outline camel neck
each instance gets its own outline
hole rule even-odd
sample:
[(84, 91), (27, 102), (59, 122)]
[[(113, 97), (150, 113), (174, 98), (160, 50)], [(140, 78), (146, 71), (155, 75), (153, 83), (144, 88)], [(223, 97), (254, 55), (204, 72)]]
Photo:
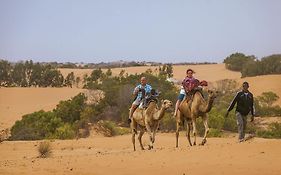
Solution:
[(165, 107), (164, 109), (163, 105), (159, 111), (158, 110), (159, 114), (157, 119), (159, 120), (163, 118), (165, 113)]

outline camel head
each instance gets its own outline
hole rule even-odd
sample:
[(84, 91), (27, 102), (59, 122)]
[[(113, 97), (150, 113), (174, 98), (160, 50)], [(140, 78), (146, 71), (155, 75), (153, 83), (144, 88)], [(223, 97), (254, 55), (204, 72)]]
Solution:
[(172, 107), (173, 104), (172, 103), (170, 100), (164, 99), (166, 100), (161, 100), (162, 106), (163, 107), (165, 108), (163, 109), (167, 109), (171, 107)]
[(208, 94), (210, 99), (215, 99), (218, 95), (219, 92), (214, 90), (208, 90)]

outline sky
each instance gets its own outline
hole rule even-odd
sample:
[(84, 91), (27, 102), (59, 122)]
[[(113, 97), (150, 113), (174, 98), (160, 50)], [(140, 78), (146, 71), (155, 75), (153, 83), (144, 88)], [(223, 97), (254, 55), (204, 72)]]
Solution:
[(188, 62), (221, 62), (232, 53), (241, 52), (247, 55), (254, 55), (259, 58), (273, 54), (281, 54), (281, 0), (275, 0), (23, 0), (0, 0), (0, 59), (11, 61), (27, 60), (32, 59), (33, 61), (82, 62), (89, 63), (108, 62), (121, 60), (130, 61), (151, 61), (167, 63)]

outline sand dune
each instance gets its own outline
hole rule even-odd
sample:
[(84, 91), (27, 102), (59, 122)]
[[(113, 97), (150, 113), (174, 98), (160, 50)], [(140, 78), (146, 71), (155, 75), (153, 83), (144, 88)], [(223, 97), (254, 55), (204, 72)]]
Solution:
[(22, 115), (34, 112), (42, 109), (46, 111), (51, 110), (56, 107), (60, 100), (66, 100), (71, 98), (79, 93), (84, 91), (83, 89), (71, 88), (0, 88), (0, 130), (7, 128), (12, 126), (16, 120), (21, 120)]
[[(266, 174), (275, 175), (279, 175), (281, 171), (280, 163), (281, 159), (281, 140), (269, 140), (258, 138), (253, 139), (243, 143), (236, 143), (236, 138), (209, 138), (206, 146), (199, 146), (189, 147), (183, 133), (181, 133), (180, 142), (180, 147), (176, 149), (174, 146), (175, 140), (174, 134), (157, 134), (154, 150), (150, 150), (141, 151), (138, 145), (136, 153), (132, 151), (130, 135), (121, 136), (109, 138), (101, 137), (97, 137), (84, 139), (60, 141), (58, 140), (51, 142), (53, 149), (53, 153), (51, 157), (45, 159), (37, 158), (38, 154), (37, 149), (40, 141), (32, 141), (4, 142), (0, 144), (0, 153), (1, 157), (0, 164), (0, 175), (12, 175), (21, 174), (21, 175), (38, 174), (42, 175), (53, 174), (108, 175), (106, 174), (125, 175), (175, 175), (206, 175), (204, 174), (215, 175), (221, 174), (230, 175), (234, 174), (245, 175), (262, 175)], [(147, 135), (144, 135), (144, 142), (147, 143)]]

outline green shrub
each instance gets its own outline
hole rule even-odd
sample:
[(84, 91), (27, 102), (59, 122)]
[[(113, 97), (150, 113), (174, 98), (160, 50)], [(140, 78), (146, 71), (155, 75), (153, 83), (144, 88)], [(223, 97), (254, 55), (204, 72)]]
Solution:
[(175, 117), (174, 117), (170, 114), (169, 113), (165, 113), (164, 117), (163, 118), (160, 123), (160, 128), (161, 130), (166, 132), (169, 131), (167, 132), (171, 131), (175, 131), (176, 127)]
[(70, 100), (65, 101), (61, 101), (54, 110), (54, 112), (55, 116), (59, 117), (64, 122), (74, 123), (75, 121), (80, 120), (80, 113), (82, 112), (86, 105), (86, 96), (82, 93), (81, 93), (77, 95)]
[(223, 135), (222, 131), (218, 129), (212, 128), (211, 127), (207, 136), (208, 137), (222, 137)]
[(269, 125), (269, 129), (267, 130), (259, 130), (257, 131), (257, 135), (258, 137), (269, 138), (279, 138), (280, 140), (281, 136), (281, 124), (279, 123), (273, 123)]
[(228, 114), (230, 115), (226, 118), (225, 119), (224, 125), (223, 128), (225, 130), (235, 132), (237, 131), (237, 123), (236, 118), (234, 114)]
[(215, 108), (213, 109), (212, 109), (209, 115), (208, 121), (210, 129), (211, 128), (212, 128), (220, 130), (223, 128), (225, 122), (225, 118), (220, 114), (218, 112)]
[(10, 139), (13, 140), (35, 140), (47, 138), (54, 134), (57, 128), (63, 125), (61, 119), (56, 117), (53, 112), (44, 112), (42, 109), (41, 111), (35, 112), (31, 114), (24, 115), (21, 120), (16, 122), (14, 126), (11, 129), (11, 135)]
[(53, 138), (62, 139), (71, 139), (75, 138), (76, 135), (74, 130), (72, 126), (69, 124), (67, 123), (62, 126), (56, 129), (56, 131), (53, 137)]
[(101, 121), (100, 123), (104, 129), (106, 129), (109, 133), (106, 134), (106, 136), (110, 136), (123, 135), (129, 133), (130, 133), (130, 129), (129, 128), (125, 128), (117, 126), (113, 121)]

